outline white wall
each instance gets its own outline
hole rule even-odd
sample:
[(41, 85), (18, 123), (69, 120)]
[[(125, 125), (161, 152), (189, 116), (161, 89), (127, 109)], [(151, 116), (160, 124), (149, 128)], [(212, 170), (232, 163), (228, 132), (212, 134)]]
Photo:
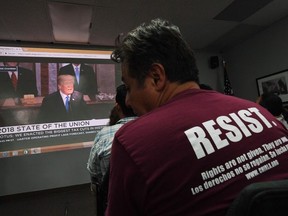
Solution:
[(0, 196), (44, 190), (48, 189), (65, 187), (75, 185), (85, 184), (90, 182), (90, 176), (86, 168), (90, 150), (90, 148), (86, 148), (84, 149), (80, 149), (48, 153), (6, 158), (1, 158), (0, 168), (1, 172), (0, 185)]
[(227, 69), (232, 86), (236, 96), (250, 100), (255, 101), (258, 96), (256, 81), (257, 78), (271, 74), (283, 70), (288, 69), (288, 18), (286, 18), (275, 24), (234, 48), (228, 51), (225, 51), (223, 55), (227, 61)]
[[(222, 84), (223, 83), (222, 79), (223, 69), (220, 62), (219, 63), (219, 67), (214, 69), (210, 69), (210, 57), (212, 56), (221, 56), (217, 53), (212, 53), (196, 50), (194, 53), (196, 58), (196, 62), (198, 67), (199, 73), (200, 83), (208, 84), (210, 86), (215, 90), (220, 91), (220, 93), (223, 89)], [(221, 58), (219, 57), (219, 61), (221, 61)]]

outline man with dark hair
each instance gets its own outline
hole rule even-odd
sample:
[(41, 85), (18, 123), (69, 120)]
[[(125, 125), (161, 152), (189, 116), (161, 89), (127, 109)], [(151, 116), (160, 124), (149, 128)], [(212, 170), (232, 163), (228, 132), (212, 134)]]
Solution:
[[(116, 90), (116, 104), (113, 110), (115, 110), (119, 119), (115, 124), (104, 127), (97, 133), (94, 142), (94, 144), (91, 149), (90, 154), (88, 161), (87, 168), (90, 174), (91, 178), (92, 188), (98, 192), (97, 199), (97, 215), (99, 216), (103, 215), (107, 201), (106, 198), (108, 188), (103, 190), (103, 185), (107, 186), (107, 182), (103, 182), (104, 175), (108, 176), (110, 155), (111, 155), (111, 146), (116, 132), (120, 128), (126, 123), (136, 118), (136, 116), (131, 108), (126, 106), (126, 102), (125, 104), (127, 90), (123, 84), (118, 86)], [(110, 115), (110, 124), (112, 120)], [(105, 179), (108, 181), (108, 178)]]
[(74, 91), (74, 84), (75, 80), (74, 76), (68, 75), (59, 75), (57, 80), (58, 82), (58, 91), (55, 92), (48, 95), (43, 99), (38, 116), (38, 123), (59, 122), (69, 121), (84, 120), (90, 119), (92, 118), (87, 106), (83, 98), (83, 94), (77, 91)]
[(82, 94), (87, 95), (89, 96), (90, 100), (95, 101), (96, 99), (96, 95), (98, 90), (96, 76), (93, 68), (89, 65), (82, 63), (72, 63), (64, 66), (59, 69), (59, 75), (63, 75), (67, 74), (71, 75), (75, 77), (74, 89), (77, 91), (81, 92)]
[[(126, 104), (132, 107), (135, 113), (141, 117), (132, 122), (126, 124), (118, 130), (114, 138), (110, 163), (111, 167), (109, 187), (108, 206), (106, 216), (165, 215), (175, 216), (224, 215), (232, 201), (245, 186), (253, 182), (288, 178), (287, 152), (278, 155), (274, 152), (279, 148), (288, 144), (287, 131), (267, 110), (255, 103), (232, 96), (225, 95), (215, 91), (203, 90), (199, 88), (198, 70), (193, 52), (183, 38), (178, 27), (164, 20), (156, 19), (149, 23), (141, 25), (127, 34), (111, 56), (114, 61), (122, 63), (122, 79), (126, 86), (127, 92)], [(279, 142), (278, 148), (273, 142)]]

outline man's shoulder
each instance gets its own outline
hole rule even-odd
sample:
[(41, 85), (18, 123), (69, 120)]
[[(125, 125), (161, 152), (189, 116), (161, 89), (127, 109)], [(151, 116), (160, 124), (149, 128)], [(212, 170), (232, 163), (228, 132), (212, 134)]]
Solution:
[(95, 139), (99, 145), (103, 145), (103, 143), (108, 143), (113, 141), (115, 134), (119, 129), (122, 125), (117, 124), (115, 125), (111, 125), (113, 126), (107, 125), (105, 126), (98, 131), (96, 135)]
[(92, 70), (94, 68), (92, 66), (85, 64), (81, 64), (81, 68), (83, 69), (83, 68)]
[(20, 67), (18, 67), (18, 75), (20, 80), (22, 76), (23, 78), (27, 77), (29, 77), (33, 76), (31, 77), (35, 76), (35, 73), (31, 70), (26, 68)]
[(9, 73), (7, 72), (0, 72), (0, 76), (1, 78), (6, 77), (4, 78), (8, 77), (10, 80)]
[[(150, 126), (151, 128), (151, 124), (149, 127), (149, 121), (150, 117), (145, 115), (145, 116), (138, 117), (132, 118), (128, 121), (117, 124), (115, 126), (119, 125), (119, 130), (115, 133), (118, 135), (125, 137), (127, 136), (128, 139), (135, 135), (137, 137), (139, 133), (142, 134), (147, 129), (148, 131)], [(152, 124), (154, 124), (153, 122)]]
[(70, 64), (66, 64), (68, 65), (65, 65), (61, 67), (60, 66), (60, 70), (67, 69), (67, 68), (71, 68), (74, 67)]
[(107, 132), (111, 133), (115, 133), (117, 131), (124, 125), (126, 125), (122, 123), (118, 123), (113, 125), (108, 125), (104, 126), (101, 130), (104, 132), (102, 133), (107, 133)]
[(44, 100), (47, 100), (45, 101), (49, 100), (54, 99), (60, 96), (60, 95), (59, 91), (55, 91), (55, 92), (49, 94), (44, 97)]
[[(81, 67), (81, 73), (84, 75), (90, 76), (94, 75), (94, 70), (92, 66), (84, 64), (82, 64)], [(91, 81), (93, 80), (88, 80)]]
[(78, 91), (74, 91), (72, 94), (72, 98), (76, 99), (80, 99), (83, 98), (83, 94), (82, 93)]

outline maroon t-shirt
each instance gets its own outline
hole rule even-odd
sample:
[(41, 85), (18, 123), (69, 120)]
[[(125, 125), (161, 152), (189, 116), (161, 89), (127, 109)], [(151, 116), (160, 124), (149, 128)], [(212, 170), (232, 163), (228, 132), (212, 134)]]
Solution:
[(180, 93), (164, 105), (130, 123), (123, 126), (116, 134), (112, 148), (111, 169), (107, 215), (112, 216), (124, 215), (129, 216), (145, 215), (150, 216), (162, 215), (169, 216), (225, 215), (228, 207), (243, 187), (254, 182), (288, 178), (288, 165), (287, 161), (288, 153), (288, 132), (279, 121), (272, 116), (269, 112), (257, 104), (249, 101), (243, 100), (233, 96), (227, 96), (217, 92), (193, 89)]

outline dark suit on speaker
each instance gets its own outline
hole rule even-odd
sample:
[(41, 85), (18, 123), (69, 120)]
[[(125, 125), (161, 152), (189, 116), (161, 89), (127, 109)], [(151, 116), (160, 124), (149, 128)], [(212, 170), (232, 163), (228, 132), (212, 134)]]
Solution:
[(28, 69), (20, 67), (18, 67), (18, 74), (17, 89), (15, 90), (12, 84), (12, 82), (8, 72), (1, 72), (0, 70), (0, 99), (9, 98), (22, 98), (26, 94), (32, 94), (37, 97), (38, 93), (36, 83), (36, 77), (35, 72), (32, 71)]
[[(98, 91), (97, 86), (96, 76), (92, 67), (88, 65), (81, 63), (83, 64), (79, 64), (80, 70), (80, 72), (79, 85), (78, 82), (76, 82), (74, 84), (74, 89), (84, 94), (89, 96), (90, 100), (95, 100), (95, 95), (96, 95)], [(69, 64), (65, 66), (60, 68), (59, 73), (58, 75), (62, 75), (67, 74), (75, 76), (75, 72), (72, 64)]]
[(70, 98), (70, 102), (69, 111), (66, 110), (63, 100), (59, 91), (53, 93), (48, 95), (44, 98), (41, 106), (40, 109), (38, 117), (38, 123), (59, 122), (79, 120), (85, 120), (90, 119), (89, 111), (87, 106), (84, 100), (83, 99), (83, 94), (77, 91), (75, 91), (71, 94)]

